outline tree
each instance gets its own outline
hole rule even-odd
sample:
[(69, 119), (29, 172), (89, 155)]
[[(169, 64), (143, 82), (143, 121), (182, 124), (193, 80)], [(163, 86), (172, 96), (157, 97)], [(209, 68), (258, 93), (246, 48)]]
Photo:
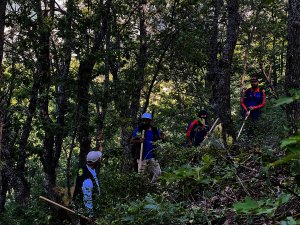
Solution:
[[(133, 73), (132, 77), (129, 78), (132, 84), (129, 90), (129, 94), (130, 98), (129, 108), (125, 108), (123, 115), (128, 118), (129, 117), (131, 122), (128, 124), (130, 128), (137, 126), (138, 113), (140, 109), (141, 92), (144, 86), (144, 82), (146, 74), (146, 67), (148, 63), (148, 52), (149, 44), (147, 40), (148, 39), (148, 35), (147, 31), (148, 27), (147, 21), (149, 20), (148, 14), (149, 6), (147, 0), (138, 0), (138, 8), (137, 15), (139, 35), (137, 36), (138, 48), (136, 53), (136, 68), (132, 71)], [(121, 144), (125, 150), (124, 160), (123, 164), (124, 170), (128, 171), (131, 166), (130, 154), (129, 142), (131, 135), (132, 129), (129, 130), (127, 126), (122, 129), (122, 135)]]
[(213, 85), (212, 96), (212, 105), (215, 113), (220, 119), (222, 124), (222, 128), (223, 139), (226, 144), (226, 135), (229, 135), (235, 139), (235, 134), (231, 115), (230, 92), (230, 78), (232, 73), (231, 68), (234, 51), (237, 42), (239, 23), (240, 25), (239, 5), (237, 0), (231, 0), (227, 1), (227, 8), (228, 18), (226, 41), (224, 46), (221, 50), (221, 55), (219, 60), (217, 56), (219, 49), (218, 50), (219, 45), (217, 40), (218, 36), (216, 35), (217, 31), (219, 14), (222, 2), (217, 0), (215, 2), (215, 18), (213, 26), (211, 39), (210, 64), (208, 74), (208, 79), (209, 81), (213, 80), (212, 85)]
[[(299, 9), (300, 7), (300, 2), (297, 0), (289, 0), (288, 19), (288, 40), (287, 53), (286, 66), (285, 87), (285, 91), (287, 96), (293, 96), (292, 90), (300, 90), (300, 69), (299, 65), (300, 57), (300, 13)], [(298, 132), (298, 128), (299, 124), (298, 123), (300, 119), (300, 101), (294, 101), (286, 106), (286, 111), (287, 117), (293, 132), (295, 133)]]
[[(82, 46), (80, 58), (80, 63), (78, 71), (78, 75), (77, 98), (78, 107), (77, 111), (78, 119), (77, 117), (78, 125), (78, 137), (80, 145), (80, 149), (79, 162), (80, 164), (84, 163), (86, 155), (90, 149), (90, 145), (91, 143), (89, 133), (90, 135), (89, 126), (90, 119), (89, 110), (89, 104), (90, 100), (89, 91), (90, 83), (92, 79), (93, 69), (96, 63), (99, 59), (99, 51), (103, 49), (104, 40), (107, 33), (107, 25), (109, 16), (111, 9), (111, 0), (109, 0), (104, 3), (104, 1), (97, 3), (89, 2), (85, 7), (90, 11), (90, 3), (96, 5), (92, 5), (91, 9), (95, 10), (93, 17), (89, 18), (90, 14), (86, 16), (87, 21), (81, 21), (80, 27), (81, 26), (85, 23), (87, 23), (87, 27), (81, 27), (84, 31), (79, 33), (79, 37), (86, 37), (86, 45)], [(93, 20), (95, 24), (89, 23)], [(95, 38), (91, 38), (92, 35)], [(104, 60), (101, 57), (100, 60)], [(90, 34), (91, 30), (93, 32)]]
[[(3, 93), (2, 91), (3, 81), (3, 56), (4, 36), (5, 20), (5, 16), (7, 0), (3, 0), (0, 4), (0, 92)], [(2, 168), (0, 168), (0, 212), (4, 211), (3, 210), (5, 199), (4, 201), (3, 197), (5, 198), (7, 182), (5, 182), (5, 178), (2, 174)], [(0, 164), (2, 161), (2, 136), (4, 123), (3, 118), (3, 97), (1, 93), (0, 95)]]

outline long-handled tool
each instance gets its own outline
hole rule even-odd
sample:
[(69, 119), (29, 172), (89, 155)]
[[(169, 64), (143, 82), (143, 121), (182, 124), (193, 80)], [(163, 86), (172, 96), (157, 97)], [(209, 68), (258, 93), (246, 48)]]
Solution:
[[(218, 123), (220, 119), (218, 117), (215, 122), (213, 124), (211, 128), (204, 138), (204, 139), (201, 144), (202, 144), (202, 146), (205, 141), (206, 140), (210, 137), (210, 135), (218, 124)], [(224, 149), (225, 149), (224, 145), (217, 140), (214, 141), (217, 142), (219, 146), (223, 148)]]
[(81, 214), (77, 213), (74, 211), (66, 207), (51, 200), (42, 196), (39, 196), (39, 198), (45, 201), (62, 209), (74, 215), (76, 215), (88, 221), (90, 222), (88, 223), (99, 225), (99, 224), (94, 221), (93, 221), (89, 218)]
[[(200, 144), (200, 146), (202, 146), (206, 140), (210, 137), (210, 135), (214, 129), (217, 125), (219, 120), (219, 118), (217, 118), (210, 129), (207, 133), (203, 140)], [(199, 162), (200, 154), (199, 152), (195, 154), (192, 159), (192, 162)]]
[(207, 133), (205, 137), (204, 138), (203, 142), (202, 143), (209, 137), (212, 131), (213, 131), (217, 124), (219, 120), (219, 118), (217, 118), (210, 129)]
[(238, 140), (238, 138), (239, 138), (242, 131), (244, 127), (246, 121), (250, 115), (251, 110), (247, 116), (246, 116), (242, 125), (237, 136), (236, 140)]
[[(139, 174), (142, 170), (142, 166), (143, 156), (143, 148), (144, 142), (142, 142), (141, 145), (140, 151), (140, 155), (138, 165), (138, 172)], [(144, 129), (142, 132), (142, 134), (141, 138), (144, 139), (145, 131)]]

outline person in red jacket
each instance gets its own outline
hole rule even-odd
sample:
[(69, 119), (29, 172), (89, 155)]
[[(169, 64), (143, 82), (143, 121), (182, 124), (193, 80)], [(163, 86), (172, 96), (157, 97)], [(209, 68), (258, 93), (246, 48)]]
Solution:
[(186, 144), (188, 147), (193, 146), (195, 147), (200, 145), (204, 139), (207, 134), (209, 128), (208, 119), (208, 115), (207, 111), (203, 110), (200, 110), (198, 114), (198, 119), (196, 119), (189, 123), (188, 128), (187, 126), (186, 136), (187, 142)]
[(243, 117), (246, 117), (250, 115), (250, 117), (254, 120), (260, 119), (259, 118), (261, 114), (261, 108), (265, 107), (266, 101), (266, 95), (264, 91), (264, 90), (259, 87), (258, 86), (259, 82), (257, 77), (256, 76), (252, 76), (250, 81), (251, 85), (251, 88), (247, 89), (243, 94), (241, 99), (242, 113)]

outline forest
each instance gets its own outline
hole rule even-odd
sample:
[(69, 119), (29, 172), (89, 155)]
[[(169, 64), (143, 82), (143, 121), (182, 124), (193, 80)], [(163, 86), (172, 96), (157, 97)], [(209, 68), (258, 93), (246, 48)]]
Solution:
[[(95, 150), (103, 152), (98, 173), (101, 190), (97, 203), (94, 225), (190, 225), (295, 225), (300, 224), (300, 23), (300, 0), (295, 0), (0, 0), (0, 225), (48, 225), (75, 224), (71, 221), (79, 215), (68, 215), (65, 210), (41, 200), (40, 195), (72, 210), (72, 197), (78, 167), (85, 163), (88, 152)], [(135, 172), (130, 139), (145, 112), (151, 113), (153, 125), (165, 135), (165, 139), (157, 141), (156, 157), (163, 172), (154, 185), (145, 174)], [(259, 81), (259, 87), (266, 93), (266, 101), (259, 120), (244, 119), (241, 114), (241, 98), (245, 90), (250, 87), (250, 78), (255, 75)], [(199, 110), (207, 110), (209, 125), (217, 121), (216, 126), (205, 140), (199, 146), (187, 147), (186, 142), (187, 125), (198, 116)]]

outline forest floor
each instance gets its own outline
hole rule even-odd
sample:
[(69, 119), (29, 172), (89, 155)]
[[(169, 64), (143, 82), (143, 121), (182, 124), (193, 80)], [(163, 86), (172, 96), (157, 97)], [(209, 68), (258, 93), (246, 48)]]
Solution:
[[(121, 187), (111, 186), (112, 181), (108, 181), (105, 166), (102, 171), (103, 182), (107, 192), (116, 193), (114, 203), (113, 210), (118, 218), (107, 217), (101, 221), (116, 224), (178, 224), (239, 225), (244, 224), (267, 225), (279, 224), (292, 225), (299, 224), (300, 213), (300, 205), (299, 184), (293, 169), (299, 166), (299, 162), (291, 161), (288, 167), (285, 163), (275, 167), (269, 166), (275, 161), (283, 157), (286, 152), (279, 147), (280, 142), (278, 137), (260, 135), (251, 138), (251, 142), (245, 138), (245, 133), (237, 144), (227, 149), (223, 148), (219, 141), (214, 137), (205, 145), (191, 148), (175, 147), (169, 143), (162, 143), (160, 147), (163, 151), (158, 154), (163, 173), (159, 180), (156, 184), (151, 184), (147, 177), (137, 174), (132, 177), (114, 177), (114, 181), (120, 179)], [(126, 195), (121, 194), (123, 190), (128, 190)], [(118, 171), (120, 167), (115, 167)]]

